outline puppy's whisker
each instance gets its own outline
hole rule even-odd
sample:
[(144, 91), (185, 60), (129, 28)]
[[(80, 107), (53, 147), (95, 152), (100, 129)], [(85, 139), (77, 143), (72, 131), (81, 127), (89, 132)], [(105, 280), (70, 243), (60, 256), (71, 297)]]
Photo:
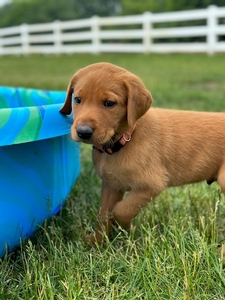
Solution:
[(111, 137), (111, 139), (107, 141), (104, 145), (108, 147), (112, 147), (114, 143), (112, 139)]
[(121, 133), (116, 133), (118, 134), (114, 134), (113, 139), (114, 143), (115, 142), (119, 140), (121, 139), (119, 138), (121, 138), (123, 134)]
[(103, 144), (108, 147), (112, 147), (115, 142), (119, 140), (120, 140), (120, 139), (122, 135), (123, 134), (117, 133), (118, 134), (114, 134), (113, 137), (108, 140), (107, 143)]

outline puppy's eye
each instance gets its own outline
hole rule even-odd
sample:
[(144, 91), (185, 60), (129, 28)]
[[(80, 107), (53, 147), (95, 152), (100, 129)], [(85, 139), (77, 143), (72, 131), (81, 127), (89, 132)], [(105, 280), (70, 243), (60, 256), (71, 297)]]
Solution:
[(76, 97), (75, 96), (74, 101), (76, 104), (80, 104), (81, 102), (81, 98), (80, 97)]
[(116, 103), (114, 101), (110, 100), (106, 100), (104, 103), (104, 106), (109, 108), (114, 106)]

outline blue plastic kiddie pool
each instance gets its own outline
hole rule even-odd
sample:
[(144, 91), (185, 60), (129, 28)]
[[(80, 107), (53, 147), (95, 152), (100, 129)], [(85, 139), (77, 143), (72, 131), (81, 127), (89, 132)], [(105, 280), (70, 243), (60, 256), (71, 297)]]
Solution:
[(19, 245), (21, 240), (32, 235), (37, 228), (42, 224), (44, 220), (59, 212), (74, 184), (80, 172), (79, 153), (79, 145), (70, 138), (70, 129), (73, 118), (59, 114), (59, 110), (65, 99), (67, 93), (58, 91), (46, 91), (20, 88), (0, 87), (0, 257), (9, 252), (17, 245)]

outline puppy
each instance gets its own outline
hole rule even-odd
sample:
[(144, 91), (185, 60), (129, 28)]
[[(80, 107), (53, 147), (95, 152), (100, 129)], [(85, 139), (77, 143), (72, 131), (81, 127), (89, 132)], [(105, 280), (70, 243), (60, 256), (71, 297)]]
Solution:
[[(124, 69), (108, 63), (96, 63), (79, 70), (72, 78), (69, 84), (66, 101), (59, 112), (69, 115), (73, 109), (74, 120), (71, 129), (72, 138), (76, 141), (93, 144), (93, 161), (98, 174), (102, 180), (101, 201), (98, 222), (95, 233), (91, 239), (101, 244), (105, 234), (109, 235), (110, 227), (115, 220), (125, 229), (129, 229), (131, 222), (146, 205), (168, 187), (172, 187), (206, 180), (209, 184), (216, 180), (225, 193), (225, 113), (213, 113), (150, 108), (152, 101), (152, 96), (138, 77)], [(124, 197), (126, 191), (130, 192)]]

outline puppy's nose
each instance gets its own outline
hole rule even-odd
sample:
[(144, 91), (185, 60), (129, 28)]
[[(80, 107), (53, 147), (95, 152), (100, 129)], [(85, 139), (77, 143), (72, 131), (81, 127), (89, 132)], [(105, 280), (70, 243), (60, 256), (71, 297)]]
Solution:
[(93, 129), (93, 128), (87, 125), (79, 125), (76, 129), (77, 134), (79, 138), (84, 139), (90, 139), (92, 135), (94, 130)]

